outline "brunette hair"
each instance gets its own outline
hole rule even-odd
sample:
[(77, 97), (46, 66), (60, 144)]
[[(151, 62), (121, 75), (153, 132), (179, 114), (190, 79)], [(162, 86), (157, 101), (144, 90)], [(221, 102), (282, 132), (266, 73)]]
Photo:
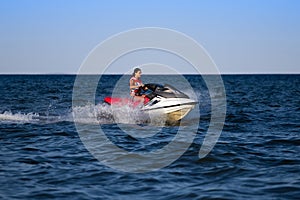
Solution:
[(132, 74), (133, 78), (137, 72), (141, 71), (141, 69), (139, 68), (135, 68), (133, 73)]

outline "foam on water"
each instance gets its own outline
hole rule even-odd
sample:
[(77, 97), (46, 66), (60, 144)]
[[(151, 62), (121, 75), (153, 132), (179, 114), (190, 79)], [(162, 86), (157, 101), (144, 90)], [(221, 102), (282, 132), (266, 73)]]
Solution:
[(0, 116), (0, 123), (54, 123), (67, 121), (68, 122), (74, 122), (74, 115), (76, 115), (76, 122), (80, 123), (93, 124), (110, 124), (114, 123), (131, 124), (142, 123), (147, 121), (147, 115), (141, 112), (139, 108), (134, 108), (128, 105), (121, 106), (117, 107), (112, 107), (104, 103), (95, 105), (91, 104), (76, 107), (65, 113), (58, 115), (44, 115), (37, 113), (30, 112), (26, 113), (7, 111), (3, 112)]
[(35, 113), (20, 113), (22, 112), (13, 113), (10, 111), (5, 111), (4, 113), (0, 114), (0, 121), (1, 123), (8, 122), (24, 122), (22, 123), (34, 122), (38, 121), (39, 114)]

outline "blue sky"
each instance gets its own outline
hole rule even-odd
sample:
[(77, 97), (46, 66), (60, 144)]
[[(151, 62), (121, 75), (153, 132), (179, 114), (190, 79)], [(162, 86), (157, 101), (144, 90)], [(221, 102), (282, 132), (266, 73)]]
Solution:
[[(197, 0), (178, 1), (174, 0), (157, 1), (138, 1), (130, 0), (126, 1), (58, 0), (2, 0), (0, 6), (1, 10), (0, 15), (0, 73), (76, 73), (84, 59), (95, 46), (110, 36), (126, 30), (142, 27), (162, 27), (176, 30), (184, 33), (192, 37), (206, 49), (217, 65), (221, 73), (300, 73), (300, 1), (296, 0)], [(128, 69), (133, 67), (128, 65)]]

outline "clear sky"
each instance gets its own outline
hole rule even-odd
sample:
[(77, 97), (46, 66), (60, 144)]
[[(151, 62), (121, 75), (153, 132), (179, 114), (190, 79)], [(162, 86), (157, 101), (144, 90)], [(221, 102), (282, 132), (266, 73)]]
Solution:
[(0, 73), (76, 73), (83, 60), (96, 45), (110, 36), (129, 29), (141, 27), (161, 27), (173, 29), (184, 33), (192, 37), (206, 49), (217, 65), (221, 73), (300, 73), (300, 0), (189, 0), (185, 1), (169, 0), (153, 0), (149, 1), (133, 0), (121, 1), (109, 0), (105, 1), (93, 0), (0, 0)]

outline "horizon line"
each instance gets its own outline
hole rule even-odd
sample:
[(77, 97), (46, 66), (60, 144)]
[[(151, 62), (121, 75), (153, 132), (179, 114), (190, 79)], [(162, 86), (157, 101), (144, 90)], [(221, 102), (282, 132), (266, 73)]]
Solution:
[[(189, 73), (177, 74), (173, 73), (171, 74), (163, 73), (165, 74), (151, 73), (142, 74), (144, 75), (300, 75), (300, 72), (285, 72), (287, 73), (279, 72), (271, 72), (273, 73), (267, 72), (259, 72), (255, 73), (249, 72), (241, 73), (243, 72), (240, 72), (236, 73), (222, 73), (218, 74), (208, 73), (199, 74), (195, 73)], [(0, 73), (0, 75), (99, 75), (101, 74), (95, 74), (89, 73), (91, 74), (85, 73), (87, 74), (68, 73)], [(130, 75), (132, 74), (111, 73), (103, 73), (103, 74), (100, 75)]]

